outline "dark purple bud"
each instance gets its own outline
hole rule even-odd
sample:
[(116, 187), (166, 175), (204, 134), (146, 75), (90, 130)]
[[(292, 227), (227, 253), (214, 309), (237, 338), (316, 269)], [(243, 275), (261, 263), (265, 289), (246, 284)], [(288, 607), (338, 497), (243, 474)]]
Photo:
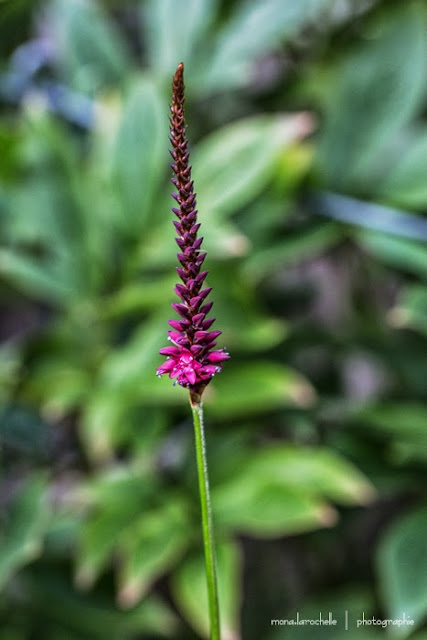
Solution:
[(197, 309), (197, 308), (200, 304), (202, 302), (202, 298), (200, 296), (196, 296), (190, 299), (190, 307), (193, 309)]
[(201, 307), (200, 312), (205, 314), (206, 315), (209, 313), (214, 303), (213, 302), (209, 302), (207, 303)]
[(212, 290), (212, 287), (209, 287), (203, 290), (199, 293), (200, 298), (203, 300), (207, 297)]
[(184, 318), (188, 317), (190, 313), (190, 312), (187, 306), (183, 304), (179, 303), (172, 303), (172, 306), (177, 313)]
[(210, 318), (202, 322), (202, 329), (205, 330), (209, 329), (215, 321), (215, 318)]
[(175, 293), (184, 301), (188, 298), (189, 293), (187, 288), (183, 285), (179, 284), (177, 284), (174, 289)]
[(177, 320), (169, 320), (168, 323), (171, 327), (177, 331), (181, 332), (184, 331), (184, 327), (183, 323)]
[(185, 271), (179, 267), (176, 267), (176, 270), (180, 278), (181, 278), (184, 282), (187, 276)]
[(202, 284), (209, 272), (206, 270), (197, 275), (195, 279), (198, 284)]

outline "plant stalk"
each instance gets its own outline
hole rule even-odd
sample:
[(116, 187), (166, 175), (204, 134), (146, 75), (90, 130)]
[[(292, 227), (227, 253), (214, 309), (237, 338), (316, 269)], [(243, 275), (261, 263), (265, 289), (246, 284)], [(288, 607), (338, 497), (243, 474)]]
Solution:
[(199, 395), (198, 397), (190, 397), (190, 400), (193, 416), (198, 475), (199, 487), (201, 506), (204, 549), (208, 597), (209, 611), (211, 632), (210, 636), (211, 640), (220, 640), (221, 636), (220, 629), (220, 624), (218, 590), (213, 524), (209, 485), (203, 415), (203, 406)]

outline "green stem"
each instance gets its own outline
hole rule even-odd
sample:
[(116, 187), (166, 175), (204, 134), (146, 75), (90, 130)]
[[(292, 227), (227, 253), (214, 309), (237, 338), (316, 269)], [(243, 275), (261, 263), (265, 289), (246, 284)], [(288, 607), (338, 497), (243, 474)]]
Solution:
[(203, 416), (203, 408), (200, 397), (194, 398), (193, 396), (190, 400), (193, 416), (198, 474), (199, 487), (201, 504), (202, 522), (204, 548), (209, 608), (211, 631), (211, 640), (220, 640), (220, 626), (218, 592), (213, 525), (209, 486)]

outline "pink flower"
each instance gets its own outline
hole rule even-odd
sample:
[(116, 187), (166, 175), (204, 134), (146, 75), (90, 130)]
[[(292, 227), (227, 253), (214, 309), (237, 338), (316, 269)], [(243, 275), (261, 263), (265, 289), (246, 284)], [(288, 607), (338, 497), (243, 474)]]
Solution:
[[(167, 347), (160, 350), (160, 353), (168, 356), (166, 362), (157, 369), (158, 377), (168, 372), (170, 379), (175, 379), (181, 386), (188, 387), (197, 385), (201, 383), (206, 384), (215, 374), (222, 369), (216, 364), (202, 364), (188, 348), (178, 347)], [(207, 358), (210, 363), (218, 363), (229, 358), (228, 354), (223, 351), (218, 350), (210, 353)]]
[(171, 165), (176, 177), (171, 179), (178, 192), (172, 195), (180, 207), (171, 209), (178, 219), (173, 222), (178, 234), (176, 241), (180, 250), (177, 255), (180, 266), (176, 270), (182, 282), (176, 285), (175, 292), (181, 300), (171, 305), (180, 318), (168, 321), (173, 330), (168, 332), (169, 340), (175, 345), (160, 349), (160, 354), (168, 356), (166, 362), (157, 369), (158, 376), (168, 373), (170, 378), (185, 387), (189, 387), (191, 392), (200, 395), (212, 377), (221, 370), (222, 362), (229, 359), (229, 355), (224, 349), (214, 350), (220, 331), (209, 331), (215, 319), (206, 317), (212, 308), (213, 302), (204, 303), (212, 287), (201, 288), (209, 271), (200, 271), (207, 254), (200, 250), (204, 238), (197, 237), (200, 225), (197, 221), (196, 196), (194, 192), (189, 161), (188, 143), (185, 134), (183, 64), (178, 65), (173, 81), (173, 96), (171, 108), (171, 137), (173, 162)]

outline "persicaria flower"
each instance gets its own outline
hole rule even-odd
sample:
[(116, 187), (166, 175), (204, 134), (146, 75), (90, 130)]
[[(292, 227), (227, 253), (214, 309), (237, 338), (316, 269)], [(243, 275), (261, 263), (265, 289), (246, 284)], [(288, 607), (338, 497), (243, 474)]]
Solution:
[(175, 291), (181, 301), (172, 305), (180, 318), (168, 321), (173, 330), (168, 332), (169, 339), (174, 345), (160, 349), (160, 354), (167, 356), (167, 360), (157, 370), (158, 376), (168, 373), (180, 386), (189, 387), (191, 392), (200, 395), (204, 388), (215, 374), (221, 370), (223, 361), (229, 359), (229, 354), (223, 349), (214, 350), (216, 339), (222, 332), (209, 330), (216, 318), (207, 318), (214, 302), (204, 302), (213, 288), (202, 288), (208, 272), (200, 270), (207, 254), (200, 250), (204, 238), (197, 236), (200, 225), (197, 221), (196, 198), (193, 188), (184, 115), (184, 89), (183, 74), (184, 66), (180, 62), (173, 79), (173, 91), (170, 122), (172, 167), (175, 176), (172, 181), (178, 192), (171, 194), (179, 206), (171, 209), (178, 219), (173, 222), (178, 235), (176, 239), (180, 251), (177, 255), (180, 266), (176, 268), (178, 275), (182, 282), (176, 285)]

